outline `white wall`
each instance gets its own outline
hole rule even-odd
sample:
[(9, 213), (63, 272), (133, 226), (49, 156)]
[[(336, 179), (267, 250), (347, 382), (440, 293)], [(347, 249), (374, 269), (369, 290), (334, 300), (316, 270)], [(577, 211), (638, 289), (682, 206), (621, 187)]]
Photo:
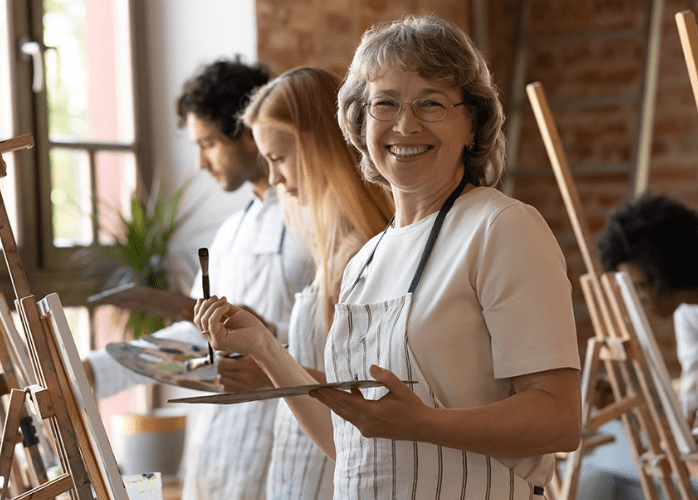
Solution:
[(148, 0), (145, 5), (146, 15), (146, 39), (150, 95), (149, 118), (152, 124), (152, 141), (155, 175), (167, 193), (174, 191), (193, 175), (193, 180), (184, 196), (181, 213), (193, 212), (177, 233), (172, 251), (186, 258), (186, 264), (179, 260), (178, 273), (184, 281), (193, 279), (193, 275), (185, 276), (198, 269), (197, 249), (209, 244), (217, 227), (227, 215), (241, 207), (249, 192), (249, 185), (232, 194), (223, 192), (206, 172), (197, 171), (197, 148), (189, 141), (186, 129), (178, 129), (175, 103), (183, 83), (202, 66), (220, 57), (232, 58), (236, 54), (241, 54), (243, 62), (255, 62), (257, 55), (255, 0)]

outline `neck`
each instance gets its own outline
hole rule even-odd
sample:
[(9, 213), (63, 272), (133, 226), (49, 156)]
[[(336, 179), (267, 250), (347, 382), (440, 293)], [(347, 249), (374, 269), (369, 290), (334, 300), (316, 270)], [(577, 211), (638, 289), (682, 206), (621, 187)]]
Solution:
[[(405, 192), (395, 188), (393, 190), (396, 209), (394, 226), (397, 228), (406, 226), (418, 221), (436, 212), (438, 212), (446, 200), (459, 184), (461, 178), (460, 171), (457, 176), (448, 183), (442, 186), (438, 189), (425, 195), (419, 192)], [(475, 187), (471, 184), (467, 184), (462, 194), (466, 193)]]
[(677, 307), (681, 303), (685, 303), (694, 305), (698, 305), (698, 289), (687, 289), (682, 291), (678, 293), (678, 302)]

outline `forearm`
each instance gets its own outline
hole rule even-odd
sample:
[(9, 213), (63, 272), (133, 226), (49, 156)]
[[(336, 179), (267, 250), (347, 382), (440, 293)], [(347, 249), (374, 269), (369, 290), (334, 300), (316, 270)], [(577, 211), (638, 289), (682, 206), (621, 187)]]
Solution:
[(428, 408), (424, 411), (423, 422), (415, 426), (417, 440), (505, 459), (516, 459), (563, 451), (572, 451), (578, 447), (580, 431), (579, 419), (573, 405), (566, 405), (540, 390), (533, 390), (514, 395), (502, 401), (474, 409), (436, 409)]
[[(253, 356), (276, 387), (283, 387), (316, 384), (325, 382), (323, 373), (302, 367), (277, 340), (270, 336), (263, 342), (264, 347)], [(309, 436), (330, 458), (335, 459), (334, 437), (330, 409), (311, 397), (305, 396), (298, 396), (284, 399), (300, 424)]]
[(89, 364), (90, 373), (91, 377), (90, 384), (97, 399), (103, 399), (140, 384), (152, 384), (154, 381), (150, 378), (132, 371), (120, 364), (103, 349), (90, 352), (83, 361), (83, 367)]

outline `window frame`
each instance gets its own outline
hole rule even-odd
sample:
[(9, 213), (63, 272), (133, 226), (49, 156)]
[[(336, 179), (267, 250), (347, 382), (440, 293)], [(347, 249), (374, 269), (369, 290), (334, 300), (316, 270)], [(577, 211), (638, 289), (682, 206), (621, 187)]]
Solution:
[[(152, 129), (148, 114), (148, 78), (146, 54), (145, 11), (144, 1), (128, 0), (130, 31), (134, 125), (134, 141), (130, 143), (76, 142), (50, 141), (48, 133), (48, 106), (45, 86), (36, 94), (32, 92), (32, 62), (21, 57), (20, 44), (28, 40), (43, 41), (43, 0), (14, 0), (9, 3), (10, 28), (10, 48), (13, 68), (11, 74), (14, 97), (14, 135), (32, 132), (36, 144), (34, 148), (14, 153), (17, 171), (18, 227), (12, 229), (16, 236), (21, 230), (22, 238), (20, 254), (32, 294), (40, 298), (52, 292), (58, 292), (64, 306), (88, 306), (87, 298), (101, 289), (104, 279), (113, 269), (113, 265), (87, 271), (72, 257), (75, 251), (83, 247), (77, 246), (61, 248), (53, 246), (50, 152), (52, 148), (69, 149), (76, 151), (87, 151), (91, 160), (91, 169), (94, 174), (96, 152), (130, 151), (135, 155), (138, 189), (151, 185), (153, 176), (151, 143), (149, 139)], [(14, 299), (14, 293), (6, 266), (0, 266), (0, 288), (10, 302)]]

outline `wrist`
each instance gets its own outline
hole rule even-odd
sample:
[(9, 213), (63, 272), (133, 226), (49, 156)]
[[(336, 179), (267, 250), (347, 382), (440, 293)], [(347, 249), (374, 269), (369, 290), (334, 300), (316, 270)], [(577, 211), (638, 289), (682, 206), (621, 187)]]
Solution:
[(254, 352), (250, 352), (250, 355), (261, 364), (263, 364), (265, 360), (269, 360), (274, 358), (274, 356), (278, 349), (283, 349), (283, 347), (275, 336), (275, 332), (268, 328), (264, 332), (264, 334), (259, 336), (259, 340), (255, 347)]

